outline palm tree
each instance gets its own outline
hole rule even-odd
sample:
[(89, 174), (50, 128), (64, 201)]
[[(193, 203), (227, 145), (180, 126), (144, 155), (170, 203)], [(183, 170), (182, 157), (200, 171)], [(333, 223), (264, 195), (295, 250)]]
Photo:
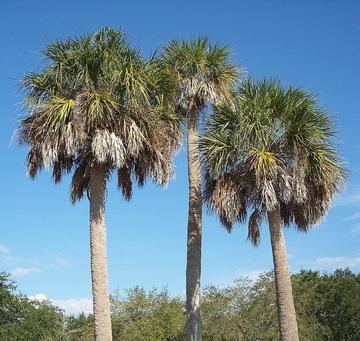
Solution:
[(233, 104), (221, 104), (214, 107), (214, 113), (206, 123), (204, 137), (201, 144), (204, 169), (204, 198), (209, 208), (219, 216), (221, 224), (230, 232), (234, 223), (246, 221), (248, 210), (252, 212), (248, 221), (248, 237), (255, 246), (260, 243), (260, 225), (267, 216), (269, 224), (275, 274), (275, 279), (281, 340), (298, 340), (298, 332), (282, 226), (294, 225), (299, 231), (307, 232), (309, 228), (319, 223), (330, 208), (334, 195), (345, 187), (347, 172), (333, 143), (336, 133), (332, 118), (324, 108), (318, 105), (316, 96), (298, 87), (291, 86), (287, 89), (274, 79), (257, 81), (249, 79), (242, 83)]
[(201, 340), (200, 288), (201, 262), (202, 211), (201, 184), (201, 170), (198, 146), (199, 140), (198, 132), (199, 128), (199, 114), (205, 110), (207, 102), (214, 103), (231, 97), (231, 90), (240, 75), (239, 67), (230, 60), (230, 50), (228, 46), (212, 45), (206, 37), (199, 37), (188, 40), (183, 39), (179, 40), (174, 39), (163, 46), (162, 57), (165, 69), (174, 75), (178, 85), (176, 93), (178, 108), (187, 118), (187, 145), (189, 188), (189, 202), (187, 248), (186, 286), (187, 318), (187, 338), (194, 341)]
[(38, 73), (27, 73), (20, 82), (20, 89), (25, 92), (24, 109), (27, 114), (21, 121), (17, 132), (19, 136), (19, 144), (28, 146), (27, 166), (29, 175), (33, 180), (42, 169), (52, 167), (55, 183), (59, 183), (64, 175), (73, 171), (70, 195), (73, 204), (86, 193), (90, 202), (90, 232), (93, 305), (95, 320), (95, 340), (112, 340), (111, 329), (107, 271), (105, 212), (106, 183), (113, 171), (117, 170), (118, 186), (127, 201), (131, 198), (133, 180), (143, 187), (147, 177), (165, 186), (173, 175), (172, 154), (179, 144), (178, 122), (172, 117), (166, 89), (172, 89), (171, 79), (167, 79), (155, 57), (147, 61), (142, 59), (138, 50), (131, 48), (127, 36), (122, 32), (105, 27), (93, 34), (87, 34), (48, 43), (42, 53), (46, 57), (47, 63)]

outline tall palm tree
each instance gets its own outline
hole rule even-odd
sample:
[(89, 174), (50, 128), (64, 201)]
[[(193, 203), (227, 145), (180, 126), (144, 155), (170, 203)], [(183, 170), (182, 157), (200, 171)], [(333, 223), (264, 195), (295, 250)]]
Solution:
[(19, 136), (19, 144), (28, 146), (27, 166), (29, 175), (33, 180), (43, 168), (52, 167), (55, 183), (59, 183), (64, 175), (73, 171), (70, 195), (72, 204), (81, 199), (86, 192), (90, 202), (90, 224), (91, 268), (96, 340), (112, 340), (111, 330), (107, 270), (105, 215), (106, 184), (112, 172), (117, 170), (118, 186), (127, 201), (131, 198), (133, 180), (143, 187), (147, 177), (165, 186), (173, 174), (172, 154), (179, 144), (178, 123), (171, 114), (172, 103), (168, 102), (167, 89), (174, 87), (154, 57), (146, 62), (140, 55), (138, 50), (131, 48), (127, 37), (123, 32), (105, 27), (93, 34), (87, 34), (48, 43), (42, 53), (46, 58), (46, 64), (39, 72), (26, 74), (20, 82), (20, 89), (25, 92), (24, 107), (26, 115), (21, 121), (17, 132)]
[(298, 340), (298, 332), (282, 226), (294, 225), (298, 230), (306, 232), (313, 226), (319, 223), (326, 214), (332, 202), (334, 195), (345, 187), (347, 175), (346, 169), (340, 161), (340, 155), (334, 146), (335, 131), (332, 118), (325, 109), (318, 104), (316, 96), (298, 87), (291, 86), (287, 89), (274, 79), (257, 81), (250, 79), (243, 82), (233, 103), (214, 106), (214, 113), (206, 124), (204, 136), (201, 144), (204, 169), (204, 198), (209, 208), (219, 216), (221, 224), (230, 232), (234, 223), (246, 221), (248, 210), (252, 212), (248, 221), (248, 238), (257, 246), (260, 241), (260, 225), (267, 216), (269, 224), (273, 257), (280, 331), (280, 340)]
[(200, 288), (201, 262), (202, 212), (201, 183), (201, 170), (198, 146), (199, 142), (199, 114), (205, 110), (207, 103), (212, 103), (231, 98), (231, 90), (240, 75), (239, 66), (230, 60), (230, 50), (228, 46), (212, 45), (208, 38), (199, 36), (192, 39), (174, 39), (163, 46), (162, 57), (165, 68), (173, 74), (178, 84), (176, 96), (178, 108), (187, 118), (187, 148), (188, 162), (189, 196), (188, 230), (187, 239), (186, 297), (187, 307), (187, 339), (195, 341), (201, 340)]

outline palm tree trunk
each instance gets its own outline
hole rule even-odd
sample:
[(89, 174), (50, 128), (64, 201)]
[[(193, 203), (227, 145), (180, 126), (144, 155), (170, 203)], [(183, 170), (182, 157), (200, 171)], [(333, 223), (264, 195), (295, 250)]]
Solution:
[(299, 340), (297, 323), (295, 310), (292, 292), (292, 288), (286, 252), (285, 240), (283, 233), (283, 229), (281, 219), (280, 210), (279, 208), (267, 213), (268, 217), (271, 239), (274, 267), (277, 302), (280, 333), (280, 341), (294, 341)]
[(102, 166), (94, 165), (91, 170), (90, 191), (90, 236), (91, 258), (92, 291), (93, 295), (93, 307), (95, 323), (95, 340), (104, 341), (112, 341), (112, 336), (110, 314), (110, 308), (108, 284), (107, 264), (106, 241), (105, 210), (105, 172)]
[(201, 185), (201, 175), (199, 149), (198, 150), (199, 140), (198, 132), (199, 118), (197, 110), (194, 106), (190, 111), (188, 117), (187, 141), (188, 157), (189, 196), (188, 228), (187, 245), (186, 291), (187, 323), (187, 341), (201, 341), (202, 337), (201, 330), (200, 289), (201, 263), (201, 248), (202, 226), (202, 208)]

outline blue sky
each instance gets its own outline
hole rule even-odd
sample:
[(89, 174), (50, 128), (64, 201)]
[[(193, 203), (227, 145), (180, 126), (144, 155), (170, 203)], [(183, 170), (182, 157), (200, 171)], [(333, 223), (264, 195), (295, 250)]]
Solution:
[[(104, 25), (116, 28), (122, 27), (132, 38), (134, 45), (140, 45), (145, 57), (160, 44), (173, 37), (191, 37), (195, 34), (208, 35), (212, 41), (231, 45), (236, 60), (246, 68), (249, 75), (259, 78), (264, 76), (281, 78), (283, 83), (301, 85), (308, 90), (319, 94), (318, 98), (335, 116), (340, 138), (338, 147), (348, 162), (352, 175), (346, 192), (336, 199), (326, 221), (306, 234), (296, 232), (293, 228), (285, 230), (290, 269), (295, 272), (302, 268), (333, 271), (337, 267), (349, 266), (354, 273), (360, 271), (360, 165), (358, 155), (360, 151), (360, 1), (238, 1), (234, 0), (182, 1), (19, 1), (1, 1), (0, 26), (0, 94), (1, 98), (0, 151), (1, 162), (0, 173), (2, 192), (0, 199), (0, 269), (13, 273), (20, 290), (29, 296), (47, 297), (74, 314), (82, 309), (89, 313), (91, 306), (91, 295), (88, 203), (86, 199), (72, 207), (69, 200), (69, 176), (59, 185), (55, 186), (49, 172), (44, 172), (33, 182), (26, 175), (25, 159), (28, 149), (17, 147), (16, 140), (9, 146), (20, 110), (21, 97), (17, 92), (16, 78), (20, 78), (25, 72), (37, 71), (42, 57), (36, 52), (42, 49), (47, 40), (95, 30)], [(108, 242), (109, 282), (110, 291), (141, 285), (146, 288), (167, 286), (172, 294), (182, 294), (185, 288), (187, 207), (188, 202), (186, 155), (183, 149), (175, 159), (177, 177), (165, 191), (149, 183), (141, 190), (135, 190), (132, 201), (128, 203), (123, 200), (114, 183), (110, 183), (106, 210)], [(271, 250), (267, 225), (261, 227), (262, 240), (259, 248), (254, 248), (246, 240), (246, 226), (236, 226), (231, 236), (221, 227), (215, 217), (205, 215), (203, 221), (203, 254), (202, 285), (211, 284), (226, 286), (241, 275), (255, 278), (256, 274), (272, 268)]]

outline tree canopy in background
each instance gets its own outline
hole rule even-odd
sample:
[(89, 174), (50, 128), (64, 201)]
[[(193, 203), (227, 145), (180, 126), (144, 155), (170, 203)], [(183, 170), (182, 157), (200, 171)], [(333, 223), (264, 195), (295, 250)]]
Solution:
[(61, 340), (64, 323), (64, 316), (63, 311), (59, 308), (53, 305), (48, 301), (31, 300), (22, 294), (17, 292), (17, 287), (15, 282), (9, 278), (10, 274), (1, 271), (0, 276), (0, 340), (24, 340), (28, 341), (37, 340)]
[[(339, 269), (331, 273), (320, 273), (319, 271), (303, 270), (291, 276), (300, 340), (325, 341), (360, 340), (360, 275), (348, 269)], [(229, 286), (222, 289), (211, 284), (203, 288), (202, 303), (203, 341), (260, 340), (274, 340), (279, 338), (274, 278), (273, 271), (262, 273), (255, 282), (245, 277), (238, 278)], [(2, 272), (0, 276), (0, 340), (49, 340), (90, 341), (94, 340), (93, 315), (65, 316), (64, 312), (47, 301), (32, 300), (17, 291), (16, 283), (9, 278), (9, 274)], [(119, 289), (111, 296), (111, 310), (113, 339), (129, 341), (153, 340), (182, 341), (186, 339), (186, 321), (184, 298), (171, 296), (166, 287), (160, 290), (153, 288), (149, 290), (136, 286), (121, 293)]]

